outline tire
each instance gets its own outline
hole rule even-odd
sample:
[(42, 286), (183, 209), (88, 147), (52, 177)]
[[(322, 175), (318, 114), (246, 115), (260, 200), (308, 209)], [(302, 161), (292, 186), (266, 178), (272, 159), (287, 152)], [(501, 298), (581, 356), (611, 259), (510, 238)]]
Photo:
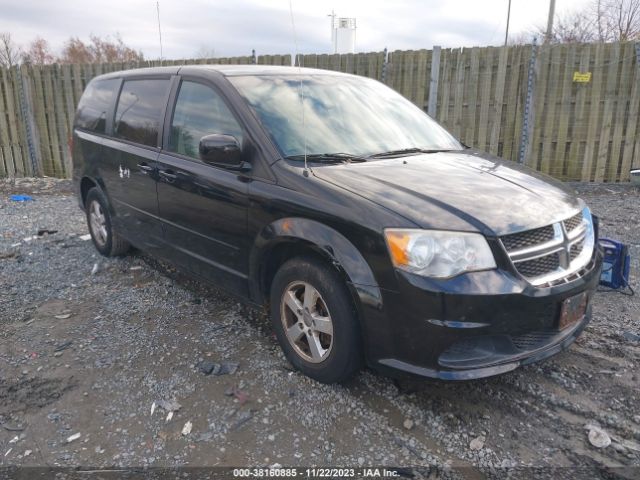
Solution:
[(130, 248), (130, 243), (113, 231), (107, 200), (103, 193), (97, 188), (90, 189), (86, 197), (85, 208), (88, 228), (95, 247), (101, 255), (108, 257), (117, 256), (125, 254)]
[(271, 314), (271, 321), (280, 345), (291, 364), (307, 376), (323, 383), (335, 383), (347, 381), (360, 370), (363, 364), (362, 341), (356, 312), (345, 282), (336, 270), (319, 260), (312, 257), (299, 257), (288, 261), (279, 269), (273, 280), (270, 294)]

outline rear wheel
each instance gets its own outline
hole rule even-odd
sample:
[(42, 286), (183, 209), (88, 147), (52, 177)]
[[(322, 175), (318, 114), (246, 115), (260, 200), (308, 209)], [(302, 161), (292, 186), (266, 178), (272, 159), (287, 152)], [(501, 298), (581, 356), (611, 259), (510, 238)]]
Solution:
[(301, 257), (286, 262), (275, 275), (271, 290), (271, 320), (280, 344), (288, 360), (298, 369), (308, 376), (323, 383), (332, 383), (345, 381), (354, 375), (362, 366), (362, 356), (361, 339), (355, 310), (345, 283), (337, 271), (313, 257)]
[(113, 230), (107, 201), (103, 193), (98, 188), (92, 188), (87, 194), (85, 206), (88, 227), (95, 247), (103, 256), (117, 256), (126, 253), (130, 248), (130, 244), (116, 233)]

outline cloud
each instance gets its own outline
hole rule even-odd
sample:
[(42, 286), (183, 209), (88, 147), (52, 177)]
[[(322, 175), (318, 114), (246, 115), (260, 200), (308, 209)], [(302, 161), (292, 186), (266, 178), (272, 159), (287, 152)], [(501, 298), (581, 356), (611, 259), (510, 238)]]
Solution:
[[(500, 44), (504, 34), (507, 0), (395, 0), (341, 0), (337, 14), (357, 17), (356, 47), (358, 51), (379, 51), (387, 46), (390, 50), (430, 48), (434, 45), (452, 47)], [(202, 48), (215, 50), (217, 56), (249, 55), (254, 48), (258, 54), (293, 53), (295, 49), (288, 0), (235, 0), (231, 2), (217, 2), (202, 0), (160, 0), (160, 9), (164, 52), (166, 58), (189, 58)], [(127, 45), (142, 50), (149, 59), (159, 58), (159, 44), (155, 0), (112, 0), (108, 2), (84, 0), (59, 0), (55, 2), (36, 0), (0, 0), (0, 31), (10, 31), (18, 43), (26, 44), (38, 35), (45, 37), (56, 50), (72, 35), (86, 40), (91, 33), (103, 36), (119, 33)], [(294, 13), (299, 49), (302, 53), (328, 53), (330, 49), (330, 3), (293, 0)], [(513, 0), (511, 32), (530, 29), (534, 24), (545, 24), (548, 3)], [(586, 5), (591, 0), (564, 0), (563, 9)]]

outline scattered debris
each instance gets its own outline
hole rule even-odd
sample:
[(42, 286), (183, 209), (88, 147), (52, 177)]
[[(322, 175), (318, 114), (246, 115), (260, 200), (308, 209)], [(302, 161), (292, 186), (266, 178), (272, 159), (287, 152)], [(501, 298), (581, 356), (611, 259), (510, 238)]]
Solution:
[(248, 394), (247, 394), (238, 388), (237, 386), (233, 386), (225, 391), (225, 395), (229, 396), (233, 396), (236, 400), (237, 399), (240, 404), (240, 405), (244, 405), (249, 399), (249, 398)]
[(481, 435), (471, 440), (471, 441), (469, 446), (471, 450), (481, 450), (484, 446), (486, 440), (486, 436)]
[(38, 229), (37, 232), (37, 236), (41, 237), (42, 236), (46, 235), (50, 235), (54, 234), (58, 232), (57, 230), (43, 229)]
[(633, 342), (640, 342), (640, 335), (627, 331), (626, 331), (622, 333), (622, 337), (626, 340)]
[(238, 430), (241, 427), (253, 418), (253, 411), (250, 410), (245, 412), (239, 416), (237, 421), (232, 425), (231, 430), (232, 431)]
[(410, 430), (413, 428), (414, 424), (414, 422), (413, 421), (409, 419), (405, 419), (403, 425), (405, 429)]
[(190, 434), (192, 429), (192, 423), (191, 421), (187, 421), (182, 429), (181, 433), (182, 433), (183, 436), (186, 436)]
[(91, 275), (95, 275), (99, 270), (99, 263), (94, 263), (94, 265), (91, 271)]
[(91, 239), (91, 235), (89, 234), (85, 234), (78, 237), (78, 238), (83, 241), (86, 241)]
[(28, 457), (32, 452), (32, 450), (26, 450), (23, 455), (23, 457)]
[(33, 197), (26, 195), (15, 194), (10, 196), (10, 200), (17, 202), (23, 202), (34, 201)]
[(65, 313), (61, 314), (55, 315), (53, 316), (57, 319), (66, 319), (70, 318), (72, 314), (70, 313)]
[(608, 447), (611, 443), (611, 439), (605, 430), (593, 424), (588, 424), (584, 427), (589, 430), (588, 435), (589, 442), (596, 448), (604, 448)]
[(80, 438), (81, 437), (81, 433), (79, 432), (67, 437), (66, 442), (69, 443), (70, 443)]
[(5, 454), (4, 453), (4, 457), (7, 457), (12, 450), (12, 448), (9, 448)]
[(143, 270), (142, 269), (143, 267), (141, 266), (133, 266), (128, 270), (133, 271)]
[(17, 252), (13, 251), (9, 252), (6, 252), (0, 253), (0, 260), (5, 259), (12, 258), (18, 255)]
[(173, 411), (169, 411), (167, 415), (165, 421), (165, 423), (168, 423), (173, 417), (174, 413)]
[(2, 426), (5, 430), (13, 432), (20, 432), (24, 430), (26, 428), (21, 426), (15, 426), (3, 424)]
[(181, 406), (177, 401), (173, 400), (157, 400), (157, 401), (153, 403), (156, 403), (157, 407), (161, 408), (168, 412), (173, 412), (177, 411), (181, 409)]
[(19, 436), (16, 436), (10, 440), (9, 443), (10, 444), (16, 443), (19, 439)]
[(154, 413), (156, 408), (156, 404), (155, 400), (152, 404), (151, 409), (150, 416), (153, 416)]
[(37, 235), (31, 235), (33, 236), (25, 237), (24, 236), (23, 241), (26, 242), (30, 242), (39, 238)]
[(211, 375), (211, 374), (215, 376), (230, 375), (234, 374), (239, 366), (239, 363), (235, 362), (225, 362), (219, 363), (213, 362), (209, 360), (202, 360), (198, 365), (199, 370), (206, 375)]
[(207, 360), (201, 361), (198, 365), (199, 370), (206, 375), (209, 375), (215, 372), (216, 376), (220, 369), (220, 364)]
[(68, 341), (58, 345), (54, 350), (54, 352), (60, 352), (69, 348), (73, 343), (73, 341)]

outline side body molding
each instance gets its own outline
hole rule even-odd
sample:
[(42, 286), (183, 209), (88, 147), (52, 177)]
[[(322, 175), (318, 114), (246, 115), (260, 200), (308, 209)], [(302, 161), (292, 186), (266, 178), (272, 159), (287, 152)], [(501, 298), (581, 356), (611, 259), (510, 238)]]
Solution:
[(260, 290), (260, 279), (262, 268), (262, 264), (271, 249), (283, 243), (301, 241), (311, 244), (317, 251), (332, 261), (335, 267), (345, 275), (352, 293), (356, 294), (360, 301), (362, 307), (372, 307), (378, 310), (382, 308), (382, 293), (367, 262), (357, 248), (344, 236), (334, 229), (317, 221), (304, 218), (291, 217), (277, 220), (265, 227), (258, 235), (250, 255), (249, 271), (251, 280), (250, 291), (252, 299), (260, 301), (262, 294)]

